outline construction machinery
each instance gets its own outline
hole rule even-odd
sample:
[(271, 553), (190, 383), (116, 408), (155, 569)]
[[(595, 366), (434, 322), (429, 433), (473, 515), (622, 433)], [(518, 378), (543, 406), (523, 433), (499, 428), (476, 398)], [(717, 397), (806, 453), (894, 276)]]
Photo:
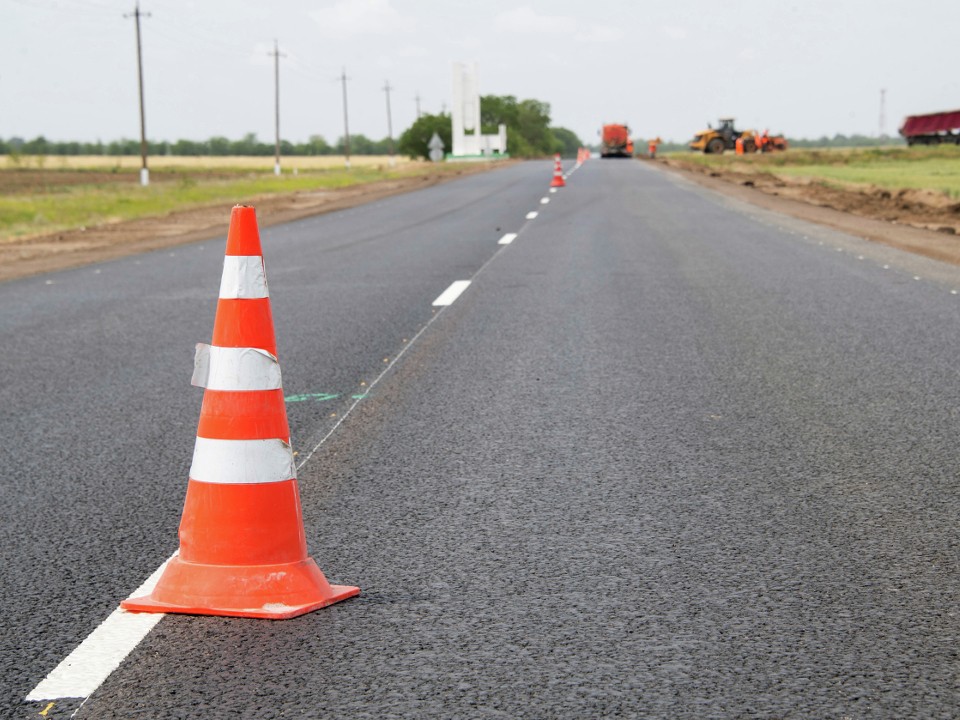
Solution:
[(633, 142), (629, 135), (629, 127), (625, 124), (606, 124), (602, 126), (601, 137), (601, 158), (620, 157), (632, 157), (634, 151)]
[(741, 151), (745, 153), (752, 153), (760, 150), (764, 152), (787, 150), (787, 140), (781, 135), (771, 135), (767, 132), (760, 134), (753, 130), (738, 131), (734, 125), (734, 118), (720, 118), (719, 127), (715, 129), (709, 125), (707, 130), (699, 131), (689, 145), (690, 150), (713, 154), (721, 154), (727, 150), (735, 150), (739, 139), (741, 146)]
[[(708, 123), (708, 129), (696, 133), (694, 138), (689, 146), (691, 150), (703, 152), (709, 154), (721, 154), (726, 150), (734, 150), (738, 139), (743, 140), (744, 152), (753, 152), (756, 148), (753, 131), (739, 131), (734, 126), (734, 118), (720, 118), (719, 127), (715, 129)], [(750, 149), (746, 150), (749, 144)]]

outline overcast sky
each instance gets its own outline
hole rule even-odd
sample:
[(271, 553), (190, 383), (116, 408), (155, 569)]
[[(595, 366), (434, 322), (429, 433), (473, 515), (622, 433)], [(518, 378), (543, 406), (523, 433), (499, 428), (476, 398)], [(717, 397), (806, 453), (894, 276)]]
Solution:
[[(743, 127), (767, 128), (794, 137), (880, 132), (880, 89), (886, 88), (886, 131), (893, 134), (906, 114), (960, 108), (959, 42), (960, 0), (675, 0), (661, 3), (619, 0), (272, 0), (142, 0), (142, 29), (148, 137), (159, 140), (204, 139), (218, 134), (235, 139), (251, 131), (269, 142), (274, 134), (273, 40), (279, 41), (281, 135), (296, 142), (318, 133), (331, 142), (344, 133), (339, 75), (346, 67), (351, 131), (377, 139), (387, 135), (385, 81), (390, 81), (395, 136), (415, 120), (417, 93), (424, 112), (437, 112), (450, 101), (452, 61), (478, 61), (481, 93), (539, 99), (551, 105), (553, 124), (570, 128), (587, 141), (595, 141), (602, 122), (628, 122), (635, 136), (685, 140), (718, 116), (733, 115)], [(0, 0), (0, 137), (97, 140), (139, 137), (134, 21), (123, 16), (134, 9), (133, 0)]]

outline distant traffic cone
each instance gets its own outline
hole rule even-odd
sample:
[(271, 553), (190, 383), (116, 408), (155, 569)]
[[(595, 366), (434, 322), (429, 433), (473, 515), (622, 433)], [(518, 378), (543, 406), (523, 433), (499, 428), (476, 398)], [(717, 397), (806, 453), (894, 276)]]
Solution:
[(265, 273), (255, 211), (252, 207), (233, 207), (211, 346), (198, 344), (192, 383), (205, 389), (180, 530), (180, 551), (167, 566), (150, 595), (122, 601), (121, 607), (129, 611), (161, 612), (282, 619), (297, 616), (359, 594), (358, 587), (330, 585), (313, 559), (308, 556)]
[(560, 154), (558, 153), (555, 157), (555, 167), (552, 180), (550, 184), (551, 188), (565, 187), (566, 183), (564, 178)]

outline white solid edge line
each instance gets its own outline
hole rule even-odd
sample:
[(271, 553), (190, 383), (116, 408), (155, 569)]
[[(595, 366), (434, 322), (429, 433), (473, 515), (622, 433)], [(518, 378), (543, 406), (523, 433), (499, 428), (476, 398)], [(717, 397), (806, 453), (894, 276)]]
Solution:
[(229, 256), (225, 256), (219, 298), (224, 299), (258, 299), (270, 297), (265, 275), (263, 260), (261, 256)]
[(200, 342), (196, 346), (194, 369), (191, 385), (217, 391), (249, 391), (282, 389), (282, 382), (280, 366), (277, 358), (265, 350), (258, 348), (213, 346)]
[(506, 245), (510, 243), (517, 238), (517, 233), (506, 233), (497, 243), (501, 245)]
[(470, 284), (470, 280), (459, 280), (454, 282), (438, 297), (432, 303), (433, 306), (448, 306), (452, 304)]
[[(67, 698), (87, 698), (94, 692), (163, 617), (164, 613), (137, 613), (129, 612), (118, 607), (27, 695), (25, 700), (29, 702)], [(150, 594), (170, 560), (168, 559), (129, 597), (136, 597)]]
[(527, 213), (526, 218), (527, 220), (531, 220), (536, 218), (538, 214), (536, 211), (532, 211)]

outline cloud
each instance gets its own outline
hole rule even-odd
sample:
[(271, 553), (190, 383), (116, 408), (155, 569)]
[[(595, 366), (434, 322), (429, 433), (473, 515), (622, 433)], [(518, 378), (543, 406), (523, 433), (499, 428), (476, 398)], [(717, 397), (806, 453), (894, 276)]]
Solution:
[(412, 58), (425, 57), (429, 55), (429, 51), (425, 48), (421, 46), (411, 45), (404, 45), (397, 53), (397, 57), (402, 58)]
[[(248, 59), (249, 63), (254, 66), (272, 66), (275, 58), (271, 57), (274, 51), (274, 47), (273, 43), (257, 42), (254, 46), (252, 53)], [(283, 53), (284, 51), (281, 47), (280, 52)]]
[(529, 34), (571, 34), (577, 30), (577, 23), (574, 18), (568, 16), (552, 15), (540, 15), (528, 6), (521, 6), (509, 11), (501, 13), (494, 18), (494, 27), (499, 31)]
[(325, 37), (340, 38), (362, 35), (384, 35), (413, 32), (417, 24), (414, 19), (400, 14), (391, 4), (391, 0), (340, 0), (340, 2), (313, 11), (308, 14), (320, 26), (320, 34)]
[(662, 34), (671, 39), (676, 40), (685, 40), (688, 36), (687, 29), (679, 26), (661, 26), (659, 30)]
[(581, 43), (607, 43), (619, 41), (623, 36), (622, 30), (613, 26), (593, 24), (586, 26), (570, 16), (540, 14), (528, 6), (521, 6), (512, 10), (501, 13), (494, 18), (494, 26), (497, 31), (524, 34), (553, 35), (566, 35)]
[(610, 43), (618, 41), (623, 37), (623, 31), (616, 27), (601, 25), (591, 25), (587, 33), (579, 33), (575, 35), (575, 39), (579, 42), (584, 43)]

